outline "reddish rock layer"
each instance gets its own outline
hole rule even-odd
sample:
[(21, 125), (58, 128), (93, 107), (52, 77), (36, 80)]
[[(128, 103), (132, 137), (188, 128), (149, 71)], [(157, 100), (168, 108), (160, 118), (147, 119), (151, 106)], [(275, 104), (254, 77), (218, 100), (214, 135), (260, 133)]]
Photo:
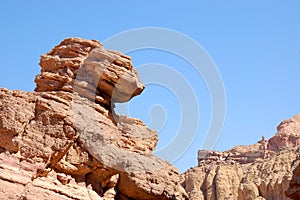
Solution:
[(180, 177), (177, 170), (167, 162), (155, 157), (152, 153), (157, 143), (158, 138), (156, 132), (149, 129), (140, 120), (118, 115), (113, 112), (114, 102), (124, 102), (143, 91), (144, 87), (132, 65), (130, 57), (124, 55), (116, 51), (105, 50), (99, 42), (92, 40), (85, 40), (77, 38), (70, 38), (65, 40), (51, 51), (41, 57), (41, 74), (36, 77), (37, 86), (34, 92), (11, 91), (0, 88), (0, 198), (19, 199), (154, 199), (186, 199), (186, 194), (180, 183)]

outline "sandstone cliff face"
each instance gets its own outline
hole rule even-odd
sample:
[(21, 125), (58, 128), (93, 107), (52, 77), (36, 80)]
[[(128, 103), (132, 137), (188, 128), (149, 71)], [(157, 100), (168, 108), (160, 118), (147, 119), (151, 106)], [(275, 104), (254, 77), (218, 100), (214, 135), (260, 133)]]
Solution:
[[(295, 171), (294, 177), (292, 181), (292, 172), (300, 162), (300, 149), (299, 145), (300, 133), (300, 115), (284, 121), (279, 125), (277, 134), (268, 140), (262, 139), (258, 143), (248, 146), (239, 146), (225, 152), (207, 151), (198, 151), (198, 167), (192, 168), (182, 175), (184, 180), (183, 184), (188, 194), (190, 199), (199, 200), (203, 199), (216, 200), (230, 199), (249, 200), (259, 199), (276, 200), (285, 200), (290, 199), (285, 195), (298, 199), (299, 192), (298, 167)], [(290, 189), (288, 190), (290, 182), (291, 181)]]
[(158, 140), (157, 133), (149, 129), (139, 119), (133, 119), (115, 114), (113, 110), (115, 102), (124, 102), (141, 93), (144, 87), (132, 65), (130, 57), (116, 51), (105, 50), (98, 41), (75, 38), (70, 38), (65, 40), (48, 53), (41, 57), (41, 74), (36, 77), (37, 86), (34, 92), (10, 91), (6, 89), (0, 89), (0, 199), (146, 199), (187, 199), (186, 193), (180, 183), (180, 177), (177, 169), (152, 154)]
[(286, 192), (286, 195), (290, 198), (295, 200), (299, 200), (300, 198), (300, 164), (299, 164), (294, 171), (293, 174), (292, 180), (291, 180), (289, 188)]

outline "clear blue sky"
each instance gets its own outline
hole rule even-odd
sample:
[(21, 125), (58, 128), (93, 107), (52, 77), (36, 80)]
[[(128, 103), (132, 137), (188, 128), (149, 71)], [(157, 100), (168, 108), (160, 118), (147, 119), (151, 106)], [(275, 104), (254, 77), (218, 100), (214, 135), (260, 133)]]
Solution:
[[(280, 121), (299, 113), (300, 91), (300, 53), (300, 2), (295, 0), (285, 1), (274, 0), (262, 1), (168, 1), (140, 1), (135, 0), (125, 1), (52, 1), (48, 2), (36, 1), (11, 1), (2, 2), (0, 8), (0, 24), (1, 62), (0, 87), (30, 91), (34, 89), (34, 76), (39, 73), (40, 69), (38, 65), (40, 55), (45, 53), (66, 37), (79, 37), (103, 41), (120, 32), (135, 28), (150, 27), (159, 27), (171, 29), (181, 32), (192, 38), (205, 48), (216, 64), (223, 79), (227, 98), (227, 113), (223, 131), (214, 149), (219, 150), (225, 150), (236, 145), (245, 145), (257, 142), (261, 136), (271, 137), (276, 131), (276, 127)], [(190, 147), (179, 160), (174, 163), (181, 171), (196, 165), (197, 151), (201, 146), (210, 118), (210, 97), (203, 80), (187, 70), (190, 66), (178, 57), (165, 52), (145, 50), (130, 53), (137, 68), (142, 64), (153, 63), (160, 63), (176, 70), (188, 80), (196, 92), (201, 112), (200, 124), (197, 136)], [(148, 113), (152, 105), (161, 105), (166, 112), (166, 121), (159, 134), (160, 140), (159, 147), (166, 145), (175, 135), (180, 123), (180, 118), (176, 109), (177, 102), (169, 91), (155, 85), (149, 85), (143, 95), (134, 99), (133, 103), (129, 104), (132, 116), (139, 117), (151, 126), (150, 119)]]

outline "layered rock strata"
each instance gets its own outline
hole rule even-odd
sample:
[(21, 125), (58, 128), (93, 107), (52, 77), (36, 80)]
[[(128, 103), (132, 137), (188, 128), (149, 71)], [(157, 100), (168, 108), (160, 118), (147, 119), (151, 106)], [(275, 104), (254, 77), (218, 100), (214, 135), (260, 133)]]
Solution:
[[(299, 144), (300, 134), (300, 115), (297, 115), (292, 118), (284, 121), (277, 127), (277, 133), (267, 141), (264, 137), (254, 145), (244, 146), (238, 146), (230, 150), (224, 152), (210, 151), (204, 151), (200, 150), (198, 153), (198, 166), (190, 169), (182, 175), (185, 180), (183, 184), (188, 194), (190, 199), (195, 200), (207, 199), (214, 200), (232, 199), (247, 200), (256, 200), (260, 199), (275, 200), (287, 200), (291, 197), (296, 198), (299, 193), (299, 182), (297, 178), (298, 171), (296, 167), (300, 162), (300, 148)], [(292, 178), (294, 168), (294, 178)]]
[(277, 133), (268, 140), (263, 137), (255, 144), (247, 146), (239, 146), (224, 152), (198, 151), (198, 165), (179, 176), (178, 170), (167, 162), (155, 157), (152, 153), (158, 141), (157, 133), (147, 128), (142, 121), (116, 114), (114, 108), (115, 103), (128, 101), (143, 91), (144, 87), (131, 63), (131, 58), (117, 51), (106, 50), (99, 41), (76, 38), (67, 38), (40, 59), (41, 74), (36, 76), (36, 87), (35, 92), (12, 91), (0, 88), (0, 199), (46, 199), (111, 200), (115, 199), (128, 200), (132, 199), (147, 200), (157, 199), (168, 200), (173, 199), (208, 200), (257, 200), (261, 199), (276, 200), (299, 199), (300, 149), (300, 115), (284, 121), (277, 127)]
[(42, 70), (35, 80), (37, 85), (34, 92), (10, 91), (6, 89), (0, 89), (0, 198), (19, 199), (180, 199), (187, 199), (186, 193), (180, 184), (180, 177), (177, 169), (167, 162), (155, 157), (152, 153), (157, 143), (158, 138), (156, 132), (149, 129), (139, 120), (115, 114), (113, 110), (115, 102), (126, 102), (143, 91), (144, 87), (131, 63), (131, 58), (117, 51), (105, 50), (99, 41), (76, 38), (67, 38), (48, 53), (42, 56), (40, 63)]

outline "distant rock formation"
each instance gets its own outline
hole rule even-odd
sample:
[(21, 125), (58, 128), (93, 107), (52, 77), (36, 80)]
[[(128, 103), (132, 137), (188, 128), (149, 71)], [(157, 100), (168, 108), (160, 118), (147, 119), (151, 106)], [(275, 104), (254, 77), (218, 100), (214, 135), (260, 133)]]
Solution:
[(115, 102), (126, 102), (143, 91), (144, 85), (140, 82), (137, 72), (133, 67), (130, 58), (117, 51), (105, 50), (98, 41), (75, 38), (68, 38), (63, 41), (51, 51), (41, 57), (40, 64), (42, 68), (41, 73), (35, 80), (37, 86), (34, 92), (10, 91), (6, 89), (0, 89), (0, 199), (65, 199), (98, 199), (149, 199), (188, 199), (182, 186), (178, 170), (167, 162), (155, 157), (152, 153), (158, 141), (157, 133), (149, 129), (139, 120), (115, 114), (113, 110)]
[[(270, 200), (288, 200), (288, 196), (299, 200), (299, 184), (298, 175), (299, 167), (294, 171), (295, 175), (291, 182), (292, 174), (293, 171), (300, 162), (300, 114), (294, 117), (284, 121), (277, 127), (278, 133), (267, 141), (264, 137), (254, 145), (244, 146), (238, 146), (230, 150), (224, 152), (210, 151), (204, 151), (200, 150), (198, 153), (198, 167), (192, 168), (183, 174), (184, 183), (183, 184), (191, 200), (199, 200), (203, 199), (218, 200), (228, 199), (251, 200), (265, 199)], [(291, 180), (290, 190), (288, 188)]]

